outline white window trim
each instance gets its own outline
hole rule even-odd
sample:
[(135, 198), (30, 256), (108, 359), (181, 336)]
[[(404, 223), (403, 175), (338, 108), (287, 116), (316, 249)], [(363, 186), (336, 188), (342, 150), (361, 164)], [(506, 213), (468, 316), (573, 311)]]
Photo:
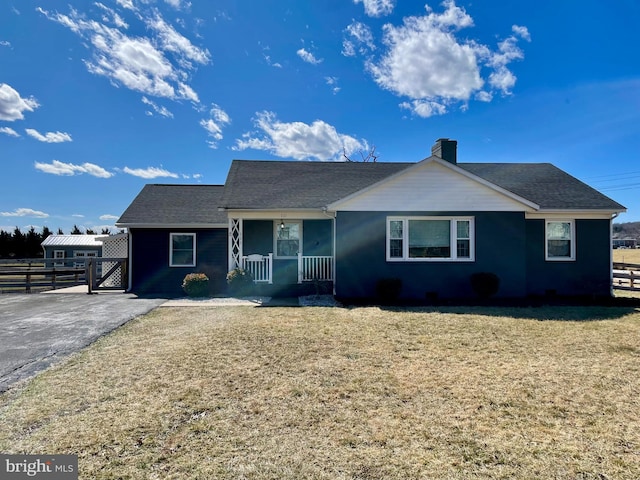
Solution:
[[(197, 250), (196, 245), (196, 233), (178, 232), (170, 233), (169, 251), (169, 267), (196, 267), (196, 254)], [(193, 239), (193, 253), (192, 258), (193, 262), (190, 264), (175, 264), (173, 261), (173, 236), (191, 236)]]
[[(54, 250), (53, 253), (53, 258), (57, 260), (64, 260), (66, 256), (66, 254), (65, 250)], [(57, 261), (59, 262), (54, 262), (54, 266), (64, 266), (66, 262), (62, 261), (63, 262)], [(59, 257), (58, 254), (62, 254)]]
[(298, 250), (299, 254), (302, 254), (303, 244), (303, 220), (281, 220), (279, 221), (274, 221), (273, 246), (274, 258), (281, 259), (297, 259), (299, 256), (282, 256), (278, 255), (277, 240), (278, 242), (278, 231), (282, 222), (286, 224), (299, 224), (299, 240), (299, 248)]
[[(544, 235), (545, 253), (545, 260), (553, 262), (567, 262), (576, 260), (576, 239), (575, 220), (573, 219), (547, 218), (549, 219), (545, 219), (545, 231)], [(550, 257), (548, 250), (548, 227), (549, 223), (570, 223), (570, 256), (566, 257)]]
[[(475, 262), (475, 217), (457, 216), (392, 216), (387, 218), (386, 223), (386, 260), (389, 262)], [(409, 229), (408, 224), (409, 220), (446, 220), (450, 221), (450, 232), (451, 250), (452, 256), (447, 258), (436, 257), (430, 258), (413, 258), (409, 257)], [(403, 221), (403, 235), (402, 242), (403, 253), (402, 257), (390, 257), (390, 246), (391, 242), (390, 233), (390, 223), (393, 221)], [(470, 256), (457, 258), (457, 221), (469, 221), (469, 240)]]

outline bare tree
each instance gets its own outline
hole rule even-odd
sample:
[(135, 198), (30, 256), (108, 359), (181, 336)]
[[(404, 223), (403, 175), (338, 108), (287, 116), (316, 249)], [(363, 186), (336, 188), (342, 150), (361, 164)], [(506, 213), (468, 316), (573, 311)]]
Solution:
[(376, 147), (373, 145), (370, 151), (366, 152), (359, 150), (358, 152), (361, 157), (361, 160), (354, 160), (348, 156), (346, 152), (346, 148), (343, 147), (343, 156), (347, 162), (354, 162), (358, 161), (365, 162), (376, 162), (378, 157), (375, 152)]

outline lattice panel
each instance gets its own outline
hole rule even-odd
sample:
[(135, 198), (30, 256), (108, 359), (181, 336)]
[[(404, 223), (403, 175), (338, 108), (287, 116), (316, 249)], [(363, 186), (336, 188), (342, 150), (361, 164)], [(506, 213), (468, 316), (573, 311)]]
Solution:
[[(103, 257), (120, 258), (128, 258), (128, 235), (115, 235), (103, 240)], [(119, 268), (101, 284), (106, 287), (115, 287), (123, 285), (122, 268)], [(104, 262), (102, 265), (102, 272), (106, 273), (117, 264), (114, 262)]]
[(229, 221), (229, 245), (230, 259), (229, 270), (233, 269), (241, 265), (242, 253), (242, 219), (237, 219), (231, 218)]

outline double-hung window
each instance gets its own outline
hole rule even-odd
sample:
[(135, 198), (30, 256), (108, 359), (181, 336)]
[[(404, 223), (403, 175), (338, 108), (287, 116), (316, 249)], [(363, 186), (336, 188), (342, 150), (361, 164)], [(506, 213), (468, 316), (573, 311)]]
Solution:
[(575, 226), (573, 220), (547, 220), (545, 223), (545, 258), (549, 261), (571, 261), (575, 260)]
[(170, 233), (170, 267), (192, 267), (196, 265), (196, 233)]
[(386, 253), (387, 261), (474, 261), (474, 221), (473, 217), (387, 217), (387, 238)]
[(276, 224), (276, 250), (276, 257), (282, 258), (293, 257), (297, 257), (300, 250), (301, 230), (301, 222), (289, 222), (283, 221), (280, 223)]

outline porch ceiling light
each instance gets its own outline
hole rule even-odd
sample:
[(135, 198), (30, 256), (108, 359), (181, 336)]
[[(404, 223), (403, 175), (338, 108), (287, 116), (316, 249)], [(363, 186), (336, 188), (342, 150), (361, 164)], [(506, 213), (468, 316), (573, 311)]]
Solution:
[(285, 228), (285, 224), (283, 220), (281, 218), (280, 229), (284, 229)]

